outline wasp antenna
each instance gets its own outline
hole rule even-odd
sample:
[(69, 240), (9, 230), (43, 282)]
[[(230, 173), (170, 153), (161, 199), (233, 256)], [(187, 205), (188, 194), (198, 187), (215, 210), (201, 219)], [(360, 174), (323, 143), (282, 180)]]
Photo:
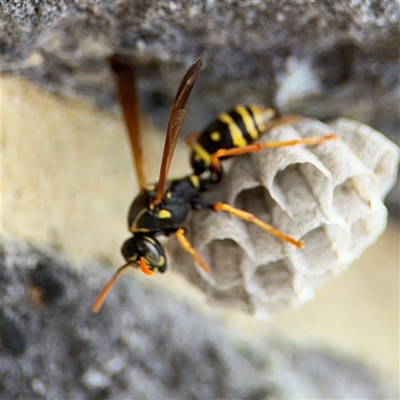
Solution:
[(124, 270), (130, 266), (131, 266), (131, 263), (127, 263), (118, 269), (111, 278), (106, 284), (101, 291), (94, 302), (92, 306), (91, 311), (96, 314), (100, 311), (105, 300), (114, 284), (118, 277)]

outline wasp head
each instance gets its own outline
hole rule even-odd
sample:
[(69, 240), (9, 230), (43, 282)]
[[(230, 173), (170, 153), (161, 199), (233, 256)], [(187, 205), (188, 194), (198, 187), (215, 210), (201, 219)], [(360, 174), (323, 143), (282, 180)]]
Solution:
[(140, 235), (136, 234), (125, 241), (121, 249), (122, 254), (128, 264), (134, 264), (140, 267), (145, 274), (150, 275), (157, 271), (162, 273), (166, 271), (167, 265), (165, 251), (159, 242), (153, 237), (146, 235)]

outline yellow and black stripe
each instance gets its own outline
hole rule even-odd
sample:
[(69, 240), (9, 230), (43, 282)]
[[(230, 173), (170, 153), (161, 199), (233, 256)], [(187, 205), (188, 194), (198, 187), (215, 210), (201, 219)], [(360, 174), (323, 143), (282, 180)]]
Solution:
[(191, 163), (192, 167), (197, 175), (199, 175), (210, 167), (211, 155), (221, 149), (229, 149), (239, 147), (243, 147), (252, 143), (257, 140), (266, 128), (266, 124), (273, 116), (273, 111), (257, 105), (243, 106), (245, 105), (236, 105), (231, 111), (219, 114), (216, 120), (211, 123), (200, 135), (197, 142), (192, 146)]

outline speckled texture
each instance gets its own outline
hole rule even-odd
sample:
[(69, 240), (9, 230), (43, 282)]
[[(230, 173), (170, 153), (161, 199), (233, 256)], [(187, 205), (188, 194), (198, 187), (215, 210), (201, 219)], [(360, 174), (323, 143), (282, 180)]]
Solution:
[[(204, 57), (205, 65), (189, 103), (184, 132), (203, 127), (208, 118), (238, 102), (258, 101), (268, 105), (273, 98), (279, 106), (290, 110), (297, 107), (306, 115), (324, 117), (346, 115), (371, 124), (378, 129), (397, 138), (398, 128), (398, 5), (395, 1), (340, 3), (336, 1), (297, 4), (268, 3), (268, 11), (257, 10), (254, 17), (262, 16), (262, 26), (249, 24), (234, 35), (233, 11), (221, 13), (222, 3), (207, 3), (208, 11), (190, 16), (172, 12), (153, 14), (158, 6), (168, 8), (175, 3), (146, 2), (137, 13), (138, 2), (120, 3), (104, 17), (104, 9), (114, 6), (112, 2), (9, 1), (0, 2), (2, 67), (8, 76), (3, 82), (3, 170), (3, 229), (18, 237), (57, 247), (70, 258), (108, 260), (114, 269), (121, 263), (119, 247), (126, 235), (126, 212), (130, 201), (137, 192), (119, 115), (96, 111), (74, 97), (82, 96), (103, 107), (112, 107), (115, 100), (113, 82), (104, 58), (117, 49), (133, 55), (139, 67), (141, 92), (146, 115), (159, 122), (165, 132), (168, 109), (184, 70), (197, 55)], [(399, 294), (391, 277), (397, 272), (396, 251), (398, 239), (377, 245), (375, 257), (368, 257), (349, 281), (342, 275), (298, 313), (285, 314), (287, 330), (318, 344), (318, 334), (325, 335), (324, 346), (334, 343), (349, 354), (369, 353), (369, 360), (390, 359), (395, 368), (398, 345), (393, 329), (397, 315), (390, 301)], [(155, 176), (162, 149), (162, 135), (146, 135), (150, 138), (146, 146), (152, 166), (152, 180)], [(180, 167), (171, 170), (171, 177), (180, 176), (187, 166), (188, 149), (180, 148), (173, 161), (181, 162)], [(17, 79), (11, 79), (11, 75), (24, 77), (57, 96), (50, 96)], [(306, 379), (299, 369), (285, 376), (293, 385)], [(39, 393), (46, 390), (47, 380), (33, 379), (32, 384)], [(292, 91), (292, 79), (299, 66), (301, 74), (295, 79), (307, 83)], [(98, 291), (112, 272), (99, 272), (101, 281), (95, 283)], [(240, 2), (236, 8), (242, 18), (246, 18), (246, 2)], [(16, 342), (16, 353), (30, 344), (25, 338)], [(98, 377), (96, 371), (85, 375), (85, 382), (94, 382)], [(281, 363), (286, 372), (290, 370), (292, 357)], [(336, 291), (325, 291), (340, 282), (348, 282)], [(33, 306), (21, 311), (24, 316), (38, 311)], [(384, 258), (391, 259), (390, 270), (381, 267)], [(307, 363), (316, 359), (302, 356), (296, 359)], [(254, 34), (259, 49), (253, 52)], [(20, 303), (11, 307), (19, 313)], [(162, 276), (164, 286), (170, 276)], [(178, 34), (191, 30), (188, 37)], [(124, 290), (121, 282), (116, 291)], [(136, 289), (132, 282), (127, 290)], [(82, 299), (85, 306), (92, 300)], [(174, 28), (168, 31), (168, 20)], [(22, 266), (27, 260), (18, 258)], [(392, 204), (399, 204), (397, 195)], [(117, 359), (113, 368), (119, 370)], [(62, 101), (71, 96), (74, 101)], [(82, 296), (74, 304), (79, 306)]]
[[(204, 58), (206, 71), (195, 95), (199, 116), (203, 120), (205, 114), (230, 106), (233, 99), (270, 103), (286, 76), (291, 63), (309, 63), (318, 87), (307, 105), (309, 115), (321, 118), (342, 115), (379, 123), (395, 130), (398, 125), (397, 108), (398, 95), (394, 91), (398, 81), (399, 4), (395, 1), (313, 2), (211, 2), (149, 1), (123, 2), (119, 1), (93, 2), (27, 0), (20, 3), (2, 1), (2, 52), (4, 72), (23, 75), (49, 90), (66, 95), (87, 95), (97, 104), (108, 107), (114, 99), (114, 89), (108, 73), (105, 58), (114, 51), (121, 51), (132, 55), (138, 65), (146, 110), (156, 116), (167, 105), (186, 66), (198, 55)], [(345, 107), (330, 100), (345, 95), (348, 102)], [(290, 107), (301, 107), (301, 102)]]
[(125, 398), (222, 399), (361, 398), (365, 399), (392, 398), (394, 393), (374, 377), (374, 372), (353, 361), (319, 351), (296, 348), (282, 338), (275, 340), (260, 337), (255, 340), (242, 333), (229, 331), (218, 319), (212, 318), (177, 300), (159, 288), (143, 287), (128, 274), (112, 293), (100, 314), (93, 316), (88, 308), (107, 274), (103, 266), (93, 264), (86, 269), (91, 275), (78, 273), (54, 252), (3, 238), (1, 287), (3, 299), (0, 317), (2, 361), (0, 367), (2, 385), (0, 391), (1, 399), (108, 399)]
[[(131, 55), (138, 67), (139, 85), (145, 114), (160, 126), (165, 127), (168, 111), (178, 83), (188, 65), (198, 56), (204, 58), (205, 66), (190, 101), (190, 107), (195, 110), (185, 123), (186, 131), (199, 129), (219, 111), (229, 108), (237, 102), (274, 105), (282, 112), (293, 112), (322, 119), (344, 116), (369, 124), (398, 142), (399, 122), (399, 75), (400, 5), (396, 0), (339, 2), (335, 0), (320, 2), (241, 1), (235, 2), (126, 1), (82, 2), (70, 0), (27, 0), (18, 3), (6, 0), (0, 4), (2, 69), (5, 73), (26, 77), (46, 90), (68, 97), (84, 96), (99, 106), (109, 108), (115, 105), (115, 88), (105, 59), (115, 51)], [(391, 194), (388, 201), (397, 214), (398, 196)]]

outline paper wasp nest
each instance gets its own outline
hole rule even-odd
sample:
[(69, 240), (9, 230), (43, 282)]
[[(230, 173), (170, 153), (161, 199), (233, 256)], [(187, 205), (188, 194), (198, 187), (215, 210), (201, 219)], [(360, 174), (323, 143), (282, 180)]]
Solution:
[(386, 227), (387, 211), (382, 201), (395, 182), (399, 153), (397, 147), (384, 136), (371, 128), (358, 122), (346, 119), (339, 119), (329, 124), (306, 118), (296, 126), (288, 125), (279, 127), (264, 135), (263, 141), (289, 140), (295, 138), (321, 135), (335, 132), (339, 138), (314, 147), (297, 146), (263, 150), (259, 154), (246, 155), (235, 158), (222, 183), (209, 195), (212, 200), (225, 202), (250, 212), (288, 235), (304, 241), (306, 247), (301, 250), (274, 237), (253, 224), (241, 220), (224, 212), (193, 212), (188, 225), (188, 237), (196, 249), (209, 264), (211, 270), (207, 275), (187, 256), (171, 238), (169, 245), (172, 250), (171, 266), (187, 276), (189, 280), (206, 292), (208, 300), (213, 303), (243, 309), (261, 316), (266, 317), (296, 305), (312, 297), (314, 289), (322, 285), (341, 271), (379, 237)]

